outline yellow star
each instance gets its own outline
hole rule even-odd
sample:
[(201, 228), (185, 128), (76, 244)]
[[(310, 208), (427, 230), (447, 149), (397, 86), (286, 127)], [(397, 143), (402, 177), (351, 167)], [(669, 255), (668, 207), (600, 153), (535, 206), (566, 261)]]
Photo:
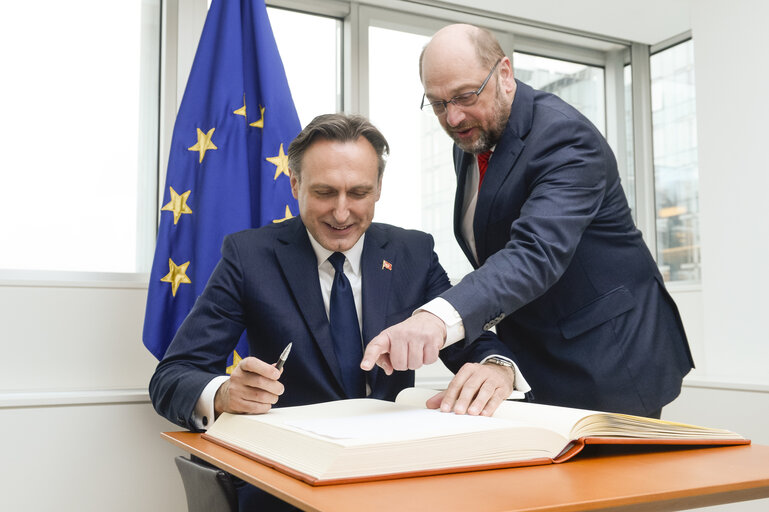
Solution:
[(231, 374), (241, 361), (242, 359), (239, 355), (235, 349), (233, 352), (233, 364), (225, 369), (227, 374)]
[[(259, 120), (249, 124), (249, 126), (260, 128), (264, 128), (264, 115), (265, 109), (264, 107), (260, 107), (261, 118)], [(233, 114), (242, 116), (247, 119), (246, 109), (245, 94), (243, 97), (243, 106), (233, 112)]]
[(290, 206), (286, 205), (285, 210), (285, 217), (280, 219), (276, 219), (271, 222), (276, 223), (280, 223), (286, 220), (293, 218), (294, 216), (291, 212), (289, 207)]
[(162, 211), (172, 211), (174, 214), (174, 225), (176, 225), (182, 214), (191, 214), (193, 213), (186, 202), (192, 190), (188, 190), (180, 195), (171, 187), (170, 188), (171, 201), (161, 208)]
[(211, 139), (215, 128), (211, 128), (205, 135), (200, 128), (197, 128), (197, 143), (193, 146), (188, 148), (189, 151), (199, 151), (199, 163), (202, 163), (204, 157), (207, 150), (213, 150), (218, 149), (213, 143)]
[(245, 96), (244, 97), (244, 103), (242, 107), (234, 111), (233, 110), (233, 114), (243, 116), (245, 119), (246, 115), (246, 111)]
[(255, 122), (250, 124), (249, 126), (260, 128), (264, 129), (264, 117), (265, 107), (261, 107), (260, 109), (261, 117), (258, 121)]
[(288, 157), (285, 155), (282, 142), (279, 149), (279, 155), (272, 157), (267, 157), (266, 160), (277, 166), (276, 171), (274, 179), (275, 181), (282, 173), (290, 177), (288, 170)]
[(178, 266), (169, 257), (169, 273), (161, 279), (161, 281), (171, 283), (172, 287), (172, 294), (174, 297), (181, 283), (191, 284), (191, 279), (186, 275), (186, 271), (190, 263), (190, 260)]

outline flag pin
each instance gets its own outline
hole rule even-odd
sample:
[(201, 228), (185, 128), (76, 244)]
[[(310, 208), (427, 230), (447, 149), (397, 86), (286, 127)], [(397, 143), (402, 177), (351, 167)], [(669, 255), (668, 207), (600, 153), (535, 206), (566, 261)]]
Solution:
[(392, 264), (386, 260), (383, 260), (382, 265), (382, 269), (392, 270)]

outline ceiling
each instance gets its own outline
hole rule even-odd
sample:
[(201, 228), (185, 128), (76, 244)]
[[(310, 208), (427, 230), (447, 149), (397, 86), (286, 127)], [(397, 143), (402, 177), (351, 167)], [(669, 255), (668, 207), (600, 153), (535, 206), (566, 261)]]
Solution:
[(697, 0), (498, 0), (444, 0), (445, 3), (452, 3), (534, 21), (575, 29), (586, 32), (634, 42), (638, 42), (652, 45), (681, 34), (690, 30), (690, 2)]

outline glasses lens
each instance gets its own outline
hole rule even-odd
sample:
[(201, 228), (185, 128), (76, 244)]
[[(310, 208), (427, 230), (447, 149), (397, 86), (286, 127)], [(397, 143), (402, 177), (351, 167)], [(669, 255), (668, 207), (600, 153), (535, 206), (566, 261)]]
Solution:
[(446, 112), (446, 105), (442, 102), (436, 102), (431, 104), (434, 114), (439, 115), (441, 115)]
[(456, 105), (464, 107), (471, 106), (477, 102), (478, 96), (475, 92), (464, 93), (459, 95), (452, 98), (452, 102)]

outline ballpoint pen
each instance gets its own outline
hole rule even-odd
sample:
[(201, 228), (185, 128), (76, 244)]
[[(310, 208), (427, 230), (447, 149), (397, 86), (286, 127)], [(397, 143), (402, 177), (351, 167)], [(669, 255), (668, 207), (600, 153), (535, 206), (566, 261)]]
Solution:
[(278, 361), (276, 365), (276, 369), (281, 370), (291, 350), (292, 344), (292, 342), (289, 342), (289, 343), (283, 351), (280, 356)]

